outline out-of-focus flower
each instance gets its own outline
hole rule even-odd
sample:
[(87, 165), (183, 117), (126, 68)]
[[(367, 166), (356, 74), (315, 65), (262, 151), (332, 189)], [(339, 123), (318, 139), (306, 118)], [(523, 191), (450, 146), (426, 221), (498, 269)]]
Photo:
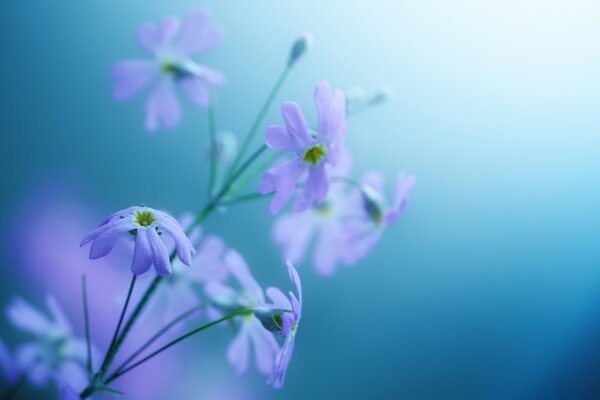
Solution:
[(288, 261), (287, 264), (290, 278), (296, 289), (297, 295), (292, 292), (288, 292), (290, 296), (289, 300), (278, 288), (271, 287), (267, 289), (267, 294), (272, 302), (271, 308), (274, 313), (266, 313), (260, 309), (257, 315), (265, 328), (275, 333), (280, 337), (284, 338), (284, 343), (276, 358), (274, 368), (267, 380), (268, 384), (276, 388), (281, 388), (284, 383), (287, 370), (293, 354), (296, 333), (301, 318), (302, 308), (302, 291), (301, 282), (298, 274), (292, 263)]
[(292, 67), (304, 54), (308, 49), (312, 46), (313, 38), (312, 34), (308, 32), (303, 32), (294, 43), (292, 47), (288, 61), (288, 67)]
[(20, 373), (20, 369), (16, 361), (3, 341), (0, 338), (0, 366), (3, 375), (6, 381), (10, 383), (13, 383), (17, 381)]
[[(284, 259), (288, 259), (295, 264), (302, 262), (309, 247), (314, 239), (313, 260), (313, 265), (320, 274), (327, 276), (333, 274), (337, 265), (341, 262), (343, 249), (343, 224), (345, 216), (350, 212), (349, 208), (352, 204), (347, 201), (347, 185), (341, 182), (333, 185), (324, 201), (320, 204), (301, 212), (292, 212), (281, 215), (274, 223), (272, 234), (273, 240), (282, 247)], [(349, 175), (351, 170), (351, 161), (348, 151), (343, 151), (338, 163), (332, 170), (332, 177), (345, 177)]]
[(35, 308), (20, 298), (15, 298), (6, 309), (7, 316), (13, 326), (22, 331), (34, 336), (34, 340), (21, 345), (16, 349), (15, 358), (18, 369), (24, 373), (32, 384), (39, 387), (46, 385), (50, 380), (54, 380), (59, 387), (65, 384), (82, 389), (87, 383), (87, 375), (84, 367), (87, 355), (86, 345), (85, 341), (74, 336), (70, 325), (62, 311), (52, 297), (47, 297), (47, 305), (51, 318)]
[(81, 399), (78, 392), (70, 386), (68, 385), (67, 385), (62, 388), (61, 395), (61, 399), (64, 400), (79, 400)]
[(279, 151), (290, 151), (296, 155), (292, 160), (272, 168), (264, 174), (262, 182), (259, 187), (259, 191), (262, 195), (276, 192), (270, 204), (269, 211), (271, 215), (277, 214), (292, 196), (298, 182), (308, 173), (307, 178), (302, 189), (302, 195), (296, 205), (296, 210), (301, 211), (322, 202), (327, 194), (330, 183), (329, 171), (325, 167), (337, 164), (342, 149), (345, 131), (345, 101), (343, 93), (338, 90), (332, 91), (327, 81), (322, 81), (317, 84), (314, 97), (318, 113), (318, 132), (311, 132), (298, 104), (289, 101), (284, 103), (281, 110), (286, 126), (273, 125), (268, 127), (266, 131), (266, 143), (271, 149)]
[(187, 15), (182, 25), (176, 17), (166, 17), (157, 24), (145, 24), (139, 30), (137, 36), (139, 45), (152, 54), (155, 60), (128, 60), (120, 62), (113, 67), (112, 76), (115, 82), (113, 93), (114, 98), (118, 100), (127, 100), (153, 81), (157, 83), (146, 103), (145, 127), (149, 132), (162, 128), (173, 129), (180, 123), (181, 113), (174, 86), (177, 85), (195, 106), (204, 107), (209, 106), (211, 99), (210, 91), (224, 83), (226, 77), (220, 72), (195, 62), (191, 57), (215, 47), (222, 41), (223, 33), (221, 28), (209, 26), (210, 13), (206, 10), (200, 10)]
[[(227, 351), (227, 357), (229, 362), (234, 368), (237, 374), (241, 375), (247, 370), (250, 356), (250, 348), (253, 347), (255, 363), (258, 371), (266, 375), (272, 372), (275, 356), (280, 349), (272, 333), (263, 328), (260, 322), (250, 310), (246, 315), (243, 315), (235, 319), (240, 322), (239, 331)], [(235, 289), (222, 283), (212, 282), (206, 286), (206, 294), (212, 298), (214, 303), (226, 310), (232, 310), (242, 308), (253, 308), (266, 306), (263, 290), (253, 277), (246, 263), (239, 253), (233, 250), (229, 250), (226, 255), (226, 263), (232, 275), (240, 286)]]
[(397, 177), (393, 204), (391, 206), (386, 202), (383, 187), (383, 178), (379, 173), (373, 172), (365, 175), (362, 180), (361, 190), (356, 190), (348, 199), (355, 204), (351, 209), (355, 211), (348, 216), (343, 227), (344, 234), (343, 243), (344, 250), (342, 254), (345, 263), (349, 265), (353, 264), (368, 254), (379, 240), (386, 226), (393, 224), (405, 210), (411, 193), (415, 184), (414, 177), (401, 173)]
[(236, 136), (232, 133), (228, 131), (218, 131), (216, 138), (216, 147), (211, 151), (214, 151), (214, 157), (216, 161), (221, 164), (227, 164), (231, 162), (234, 158), (237, 153), (238, 148), (238, 144)]
[(191, 256), (195, 251), (193, 245), (183, 231), (177, 220), (165, 213), (151, 208), (134, 206), (117, 212), (108, 217), (82, 240), (81, 247), (92, 241), (89, 255), (90, 259), (97, 259), (108, 255), (119, 238), (125, 235), (135, 237), (135, 246), (131, 268), (132, 273), (136, 275), (144, 274), (153, 264), (158, 275), (169, 275), (171, 271), (171, 264), (169, 258), (169, 252), (161, 236), (169, 235), (174, 242), (178, 258), (186, 265), (191, 265)]

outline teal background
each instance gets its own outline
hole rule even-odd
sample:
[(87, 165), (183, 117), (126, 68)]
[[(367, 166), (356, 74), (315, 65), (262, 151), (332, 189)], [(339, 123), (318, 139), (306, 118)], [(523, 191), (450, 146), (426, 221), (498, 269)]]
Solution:
[[(371, 89), (387, 84), (395, 89), (392, 101), (349, 120), (347, 134), (356, 172), (378, 169), (391, 181), (400, 169), (417, 176), (417, 186), (406, 214), (386, 234), (370, 256), (351, 269), (341, 268), (333, 278), (321, 279), (308, 264), (300, 266), (305, 292), (305, 312), (286, 386), (281, 392), (265, 388), (255, 373), (238, 380), (226, 367), (224, 357), (189, 359), (189, 371), (222, 368), (228, 385), (245, 385), (258, 392), (254, 398), (358, 398), (451, 399), (597, 398), (600, 394), (597, 377), (600, 372), (600, 189), (600, 111), (600, 6), (595, 1), (352, 1), (152, 1), (22, 2), (8, 0), (0, 4), (0, 105), (2, 191), (0, 217), (7, 222), (33, 184), (59, 176), (77, 186), (100, 216), (129, 205), (143, 203), (178, 214), (199, 208), (206, 198), (206, 114), (185, 103), (183, 123), (175, 132), (147, 135), (143, 130), (143, 96), (121, 105), (110, 98), (109, 67), (118, 60), (144, 56), (133, 40), (138, 25), (170, 14), (182, 16), (199, 6), (209, 7), (228, 33), (224, 44), (201, 60), (227, 73), (228, 83), (218, 94), (218, 127), (242, 135), (248, 128), (286, 60), (291, 43), (303, 31), (313, 32), (314, 46), (293, 72), (276, 101), (297, 100), (313, 119), (312, 87), (320, 78), (343, 90), (358, 85)], [(260, 282), (288, 285), (278, 250), (269, 240), (271, 222), (264, 200), (211, 216), (204, 230), (220, 234), (246, 257)], [(15, 276), (9, 247), (4, 246), (0, 300), (6, 303), (14, 293), (34, 296), (26, 278)], [(202, 395), (202, 379), (186, 376), (167, 384), (183, 399)], [(269, 112), (267, 123), (279, 123), (278, 105)], [(192, 394), (181, 382), (199, 382)], [(228, 338), (212, 351), (223, 354)]]

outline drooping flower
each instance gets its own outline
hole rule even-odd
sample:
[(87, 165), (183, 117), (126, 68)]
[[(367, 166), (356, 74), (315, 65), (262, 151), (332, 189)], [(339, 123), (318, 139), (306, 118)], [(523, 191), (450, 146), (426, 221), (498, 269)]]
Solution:
[[(284, 259), (288, 259), (295, 264), (302, 262), (312, 242), (314, 242), (313, 257), (313, 265), (320, 274), (326, 276), (333, 274), (337, 265), (342, 261), (342, 254), (344, 250), (343, 241), (343, 223), (346, 215), (350, 212), (349, 208), (352, 204), (348, 202), (348, 189), (345, 183), (333, 184), (327, 196), (323, 202), (304, 211), (298, 212), (290, 212), (282, 215), (276, 219), (273, 226), (272, 235), (274, 241), (281, 246)], [(338, 163), (332, 170), (332, 177), (348, 177), (351, 171), (351, 161), (348, 151), (343, 151)]]
[(269, 211), (271, 215), (277, 214), (288, 201), (294, 192), (297, 184), (307, 177), (301, 192), (301, 197), (295, 206), (297, 211), (304, 210), (311, 206), (321, 203), (325, 198), (329, 189), (330, 179), (328, 167), (337, 163), (342, 149), (345, 131), (345, 101), (343, 93), (338, 90), (332, 91), (327, 81), (322, 81), (317, 84), (314, 97), (318, 114), (318, 131), (314, 132), (310, 130), (298, 104), (290, 101), (284, 103), (281, 110), (286, 126), (273, 125), (268, 127), (266, 131), (266, 144), (272, 149), (278, 151), (288, 151), (294, 154), (293, 159), (270, 169), (264, 174), (262, 182), (259, 187), (259, 191), (262, 195), (276, 192), (270, 204)]
[[(235, 319), (239, 322), (239, 331), (227, 351), (227, 359), (239, 376), (247, 370), (249, 362), (251, 347), (253, 348), (255, 363), (257, 370), (266, 375), (272, 372), (275, 356), (280, 349), (272, 333), (264, 329), (257, 317), (251, 311)], [(240, 254), (233, 250), (229, 250), (226, 255), (226, 262), (231, 273), (237, 282), (239, 287), (235, 288), (218, 282), (212, 282), (206, 286), (206, 292), (213, 302), (225, 310), (235, 310), (241, 308), (251, 308), (264, 307), (266, 304), (263, 290), (253, 277), (248, 266)]]
[(84, 367), (87, 355), (86, 344), (84, 340), (74, 336), (70, 325), (64, 314), (52, 297), (48, 297), (46, 302), (51, 318), (20, 298), (14, 299), (6, 309), (7, 316), (13, 326), (25, 333), (33, 335), (34, 340), (23, 344), (16, 349), (15, 358), (18, 369), (25, 374), (32, 385), (39, 387), (46, 385), (51, 379), (61, 388), (65, 383), (81, 390), (87, 383), (87, 374)]
[(386, 226), (393, 224), (405, 210), (411, 193), (415, 184), (415, 178), (400, 172), (397, 178), (393, 203), (389, 206), (386, 201), (383, 186), (383, 178), (379, 173), (373, 172), (365, 175), (362, 180), (361, 189), (349, 195), (349, 201), (355, 204), (350, 208), (354, 211), (347, 216), (343, 229), (344, 234), (343, 243), (343, 259), (346, 264), (351, 265), (366, 256), (378, 242)]
[(164, 212), (147, 207), (134, 206), (117, 212), (109, 216), (95, 229), (82, 240), (81, 247), (92, 241), (89, 255), (90, 259), (97, 259), (108, 255), (113, 248), (118, 239), (124, 236), (135, 238), (135, 246), (131, 268), (132, 273), (136, 275), (144, 274), (153, 264), (158, 275), (169, 275), (171, 271), (171, 264), (169, 258), (169, 252), (164, 241), (165, 236), (171, 237), (175, 245), (177, 256), (185, 265), (191, 265), (191, 256), (195, 251), (192, 244), (181, 228), (177, 220)]
[(139, 30), (137, 36), (138, 44), (153, 55), (154, 60), (128, 60), (120, 62), (113, 67), (112, 76), (115, 82), (113, 95), (116, 100), (124, 100), (130, 98), (152, 82), (156, 83), (146, 103), (145, 127), (149, 132), (162, 128), (169, 130), (177, 126), (181, 118), (180, 106), (174, 91), (177, 85), (195, 106), (207, 107), (211, 101), (211, 90), (223, 84), (225, 80), (224, 74), (194, 61), (192, 56), (214, 48), (222, 41), (223, 29), (210, 26), (209, 22), (211, 15), (207, 10), (199, 10), (188, 15), (182, 25), (176, 17), (166, 17), (157, 24), (145, 24)]
[(289, 294), (289, 300), (278, 288), (270, 287), (267, 290), (267, 294), (272, 301), (271, 310), (267, 309), (260, 309), (255, 313), (265, 328), (277, 334), (279, 337), (284, 338), (284, 343), (277, 356), (273, 370), (267, 379), (267, 383), (276, 388), (281, 388), (284, 383), (287, 370), (293, 354), (296, 333), (301, 318), (302, 308), (302, 290), (300, 278), (296, 270), (289, 260), (287, 264), (290, 278), (296, 289), (297, 295), (290, 291)]

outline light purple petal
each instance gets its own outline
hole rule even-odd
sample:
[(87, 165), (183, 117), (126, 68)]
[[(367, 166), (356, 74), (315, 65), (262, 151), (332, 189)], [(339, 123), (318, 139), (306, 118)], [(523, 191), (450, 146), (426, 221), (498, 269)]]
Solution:
[(361, 183), (370, 187), (383, 199), (384, 197), (384, 181), (383, 176), (378, 172), (374, 171), (370, 171), (362, 175)]
[(84, 246), (88, 243), (96, 239), (105, 232), (117, 226), (127, 224), (133, 227), (130, 229), (135, 229), (135, 225), (129, 219), (123, 218), (124, 219), (118, 218), (120, 219), (109, 220), (100, 225), (87, 235), (85, 236), (80, 245), (80, 246)]
[(112, 228), (107, 230), (94, 240), (90, 249), (89, 258), (93, 260), (103, 257), (109, 254), (112, 249), (113, 249), (116, 242), (123, 234), (128, 233), (131, 229), (135, 229), (136, 225), (132, 222), (121, 224), (116, 224)]
[(329, 85), (326, 81), (322, 81), (317, 84), (315, 91), (314, 98), (316, 105), (319, 119), (318, 140), (330, 143), (342, 143), (345, 131), (345, 99), (343, 93), (339, 90), (332, 91)]
[(154, 228), (150, 227), (151, 228), (146, 229), (148, 236), (149, 242), (152, 249), (153, 257), (153, 263), (157, 274), (164, 276), (171, 274), (171, 265), (169, 259), (169, 254), (167, 249), (164, 243)]
[(71, 386), (67, 385), (63, 387), (61, 392), (62, 400), (80, 400), (80, 398), (79, 393), (74, 390)]
[(296, 204), (295, 209), (296, 212), (304, 211), (310, 207), (321, 204), (324, 201), (329, 189), (330, 181), (325, 165), (321, 165), (316, 167), (310, 167), (308, 178), (302, 191), (302, 196)]
[(44, 386), (47, 383), (51, 376), (51, 369), (45, 364), (36, 362), (41, 351), (44, 351), (38, 342), (29, 342), (31, 343), (26, 343), (18, 347), (15, 352), (15, 357), (17, 364), (21, 370), (27, 369), (27, 375), (32, 385), (38, 387)]
[(308, 212), (303, 212), (299, 213), (291, 213), (283, 215), (275, 221), (273, 228), (273, 240), (283, 248), (284, 257), (298, 263), (303, 260), (309, 244), (310, 240), (314, 233), (318, 222), (312, 213)]
[(415, 178), (402, 173), (397, 178), (393, 207), (386, 213), (385, 221), (387, 225), (394, 223), (397, 219), (404, 211), (407, 205), (411, 193), (415, 185)]
[(225, 242), (220, 237), (214, 236), (208, 236), (203, 242), (198, 254), (193, 259), (193, 266), (192, 272), (197, 279), (202, 282), (217, 281), (224, 281), (229, 274), (229, 270), (223, 259), (226, 248)]
[(227, 286), (220, 282), (208, 282), (204, 288), (205, 295), (207, 296), (215, 302), (219, 304), (224, 304), (228, 305), (233, 302), (236, 295), (236, 293), (231, 287)]
[(344, 263), (351, 265), (363, 258), (370, 252), (380, 239), (383, 230), (372, 223), (368, 221), (360, 220), (353, 220), (348, 222), (344, 226), (344, 235), (345, 235), (342, 254), (344, 259)]
[[(302, 305), (302, 290), (301, 281), (296, 269), (290, 261), (287, 261), (286, 264), (288, 268), (288, 270), (289, 276), (296, 289), (296, 291), (298, 295), (299, 303), (299, 307), (303, 306)], [(294, 306), (294, 296), (292, 296), (292, 306)], [(298, 317), (300, 316), (298, 313)]]
[(218, 87), (222, 85), (226, 82), (226, 78), (224, 73), (215, 69), (208, 67), (204, 65), (200, 65), (200, 78), (208, 84), (213, 87)]
[(288, 335), (285, 340), (282, 348), (276, 360), (275, 367), (271, 375), (267, 378), (267, 383), (275, 388), (279, 388), (283, 387), (284, 382), (288, 367), (293, 354), (294, 346), (294, 335)]
[(285, 310), (291, 310), (292, 308), (291, 304), (289, 300), (283, 293), (279, 288), (273, 287), (269, 287), (265, 290), (267, 295), (271, 301), (274, 308), (277, 308)]
[(170, 130), (174, 129), (179, 123), (181, 118), (181, 112), (179, 103), (174, 92), (173, 83), (170, 79), (165, 78), (161, 80), (148, 99), (146, 105), (146, 115), (145, 126), (148, 131), (155, 131), (161, 127)]
[(261, 287), (253, 277), (247, 264), (240, 254), (234, 250), (229, 250), (225, 256), (225, 260), (232, 274), (238, 281), (242, 287), (255, 295), (259, 302), (259, 305), (264, 303), (264, 295)]
[(177, 255), (181, 262), (190, 267), (192, 261), (191, 256), (195, 251), (191, 242), (185, 234), (177, 221), (173, 218), (164, 218), (157, 221), (156, 225), (170, 235), (175, 242)]
[(82, 364), (72, 361), (68, 361), (61, 363), (57, 370), (55, 371), (54, 376), (55, 381), (59, 384), (67, 384), (79, 390), (83, 390), (87, 385), (89, 381), (88, 376), (85, 369)]
[(50, 296), (47, 296), (46, 301), (47, 306), (52, 318), (55, 323), (64, 333), (69, 334), (72, 332), (72, 328), (66, 316), (56, 301), (54, 297)]
[(203, 108), (208, 106), (211, 102), (210, 93), (209, 89), (207, 85), (202, 79), (196, 78), (185, 78), (180, 81), (179, 84), (185, 95), (197, 106)]
[(229, 362), (235, 369), (236, 375), (240, 376), (247, 370), (249, 357), (249, 349), (250, 345), (249, 340), (249, 334), (246, 327), (246, 324), (243, 324), (241, 330), (230, 345), (227, 351), (227, 358)]
[(112, 78), (114, 79), (113, 94), (114, 99), (119, 100), (124, 100), (130, 98), (152, 81), (159, 73), (159, 66), (156, 62), (148, 60), (127, 60), (118, 63), (114, 66), (111, 72)]
[(263, 180), (259, 187), (260, 194), (266, 194), (277, 191), (270, 204), (269, 213), (273, 215), (280, 211), (290, 198), (294, 192), (296, 183), (306, 169), (306, 167), (297, 157), (287, 163), (274, 167), (267, 171), (263, 176)]
[(180, 22), (177, 18), (168, 16), (164, 18), (162, 21), (157, 24), (145, 24), (138, 30), (137, 39), (140, 46), (152, 52), (160, 50), (170, 42), (179, 30)]
[(318, 235), (315, 245), (313, 262), (316, 269), (322, 276), (331, 276), (334, 272), (337, 265), (341, 257), (340, 255), (340, 251), (342, 244), (342, 233), (337, 224), (328, 224), (323, 226)]
[(9, 305), (7, 306), (6, 313), (8, 320), (17, 328), (23, 331), (32, 333), (38, 335), (43, 335), (51, 329), (53, 325), (49, 318), (20, 297), (18, 297), (13, 299)]
[(188, 15), (184, 21), (182, 29), (178, 39), (177, 47), (183, 55), (192, 55), (196, 53), (206, 51), (219, 45), (222, 41), (224, 34), (223, 30), (219, 27), (209, 27), (208, 22), (211, 16), (209, 10), (198, 10)]
[(135, 243), (134, 253), (132, 261), (131, 269), (132, 273), (136, 275), (140, 275), (148, 271), (152, 264), (153, 258), (153, 252), (148, 238), (147, 229), (143, 228), (139, 228), (137, 232)]
[(276, 341), (272, 333), (263, 328), (263, 326), (256, 320), (249, 326), (249, 334), (253, 344), (255, 357), (256, 366), (258, 371), (266, 375), (272, 371), (273, 367), (274, 359), (279, 349)]
[(297, 147), (302, 149), (308, 147), (314, 141), (310, 134), (310, 132), (305, 117), (304, 117), (300, 107), (297, 103), (289, 101), (285, 101), (282, 106), (281, 111), (287, 130), (297, 144)]

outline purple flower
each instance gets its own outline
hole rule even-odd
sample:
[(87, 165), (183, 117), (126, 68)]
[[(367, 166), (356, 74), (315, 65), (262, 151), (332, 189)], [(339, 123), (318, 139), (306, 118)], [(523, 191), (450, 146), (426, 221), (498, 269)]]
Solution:
[(329, 189), (330, 181), (329, 172), (327, 166), (335, 165), (338, 161), (343, 144), (345, 129), (345, 101), (343, 93), (338, 90), (332, 91), (327, 81), (322, 81), (317, 84), (314, 97), (317, 109), (319, 122), (317, 133), (310, 130), (298, 104), (289, 101), (284, 103), (281, 110), (286, 127), (277, 125), (269, 126), (266, 131), (266, 143), (271, 149), (279, 151), (291, 151), (294, 155), (293, 159), (270, 169), (264, 174), (262, 182), (259, 187), (259, 192), (264, 195), (272, 192), (276, 192), (270, 204), (269, 211), (271, 215), (276, 214), (289, 200), (296, 188), (297, 184), (307, 175), (302, 191), (302, 195), (295, 207), (297, 211), (304, 210), (311, 206), (321, 203), (325, 198)]
[[(255, 365), (258, 371), (266, 375), (272, 371), (275, 356), (280, 349), (272, 333), (266, 330), (251, 311), (247, 315), (243, 315), (236, 319), (240, 322), (239, 332), (227, 350), (227, 359), (238, 375), (243, 374), (248, 368), (251, 346), (254, 350)], [(226, 262), (231, 273), (240, 287), (236, 289), (218, 282), (212, 282), (206, 286), (206, 292), (212, 298), (214, 303), (226, 310), (233, 310), (241, 307), (250, 308), (262, 307), (266, 305), (263, 290), (251, 274), (248, 266), (239, 253), (233, 250), (229, 250), (226, 255)]]
[(87, 384), (87, 374), (83, 367), (87, 356), (86, 344), (84, 340), (74, 337), (71, 327), (62, 311), (52, 297), (47, 297), (47, 306), (50, 312), (51, 318), (36, 309), (28, 303), (19, 298), (14, 299), (6, 309), (6, 314), (12, 325), (23, 332), (33, 335), (35, 339), (18, 347), (15, 353), (16, 370), (25, 371), (30, 382), (35, 386), (40, 387), (46, 385), (49, 380), (53, 380), (60, 386), (66, 383), (81, 389)]
[(224, 75), (220, 72), (195, 62), (191, 57), (215, 47), (221, 42), (223, 35), (222, 29), (209, 26), (210, 13), (206, 10), (199, 10), (188, 15), (182, 25), (176, 17), (166, 17), (157, 24), (146, 24), (140, 28), (137, 35), (138, 44), (153, 55), (154, 60), (126, 60), (115, 65), (112, 70), (112, 76), (115, 82), (113, 95), (116, 100), (127, 100), (152, 82), (156, 83), (146, 103), (145, 127), (149, 132), (162, 128), (169, 130), (174, 128), (180, 123), (181, 113), (179, 103), (175, 94), (174, 86), (177, 85), (190, 100), (198, 107), (207, 107), (211, 101), (210, 90), (221, 85), (226, 81)]
[(287, 264), (290, 278), (296, 289), (297, 297), (293, 292), (289, 292), (290, 300), (277, 288), (271, 287), (267, 289), (267, 294), (273, 303), (272, 308), (277, 311), (287, 310), (275, 315), (273, 318), (275, 324), (270, 323), (261, 318), (264, 328), (275, 327), (274, 332), (279, 336), (284, 338), (284, 343), (276, 358), (274, 367), (266, 382), (276, 388), (281, 388), (284, 383), (287, 370), (293, 354), (296, 333), (301, 318), (302, 306), (302, 291), (301, 282), (298, 274), (292, 263), (288, 261)]
[(357, 190), (349, 197), (349, 201), (354, 203), (352, 214), (348, 215), (343, 227), (344, 234), (342, 255), (345, 263), (351, 265), (366, 256), (380, 239), (385, 227), (394, 223), (404, 211), (415, 183), (414, 177), (401, 173), (397, 176), (394, 201), (391, 206), (387, 204), (383, 189), (383, 177), (378, 173), (374, 172), (365, 175), (362, 180), (362, 190)]
[(195, 251), (192, 244), (183, 231), (177, 220), (165, 213), (151, 208), (135, 206), (122, 210), (111, 215), (107, 218), (94, 230), (83, 239), (81, 247), (92, 241), (89, 255), (89, 259), (97, 259), (108, 255), (119, 238), (123, 236), (135, 238), (135, 246), (131, 268), (132, 274), (139, 275), (147, 271), (153, 264), (158, 275), (169, 275), (171, 271), (171, 264), (169, 258), (169, 252), (164, 241), (165, 236), (170, 237), (174, 243), (178, 258), (186, 265), (191, 265), (191, 256)]
[[(322, 276), (329, 276), (333, 274), (337, 265), (342, 261), (342, 254), (345, 249), (343, 245), (343, 223), (351, 205), (348, 201), (348, 191), (345, 183), (339, 183), (333, 185), (325, 200), (321, 203), (304, 211), (287, 213), (275, 220), (272, 232), (273, 240), (282, 247), (283, 257), (295, 264), (302, 262), (312, 242), (314, 242), (313, 257), (313, 265)], [(332, 170), (332, 177), (345, 177), (350, 174), (351, 166), (350, 156), (347, 151), (343, 151), (338, 163)]]

